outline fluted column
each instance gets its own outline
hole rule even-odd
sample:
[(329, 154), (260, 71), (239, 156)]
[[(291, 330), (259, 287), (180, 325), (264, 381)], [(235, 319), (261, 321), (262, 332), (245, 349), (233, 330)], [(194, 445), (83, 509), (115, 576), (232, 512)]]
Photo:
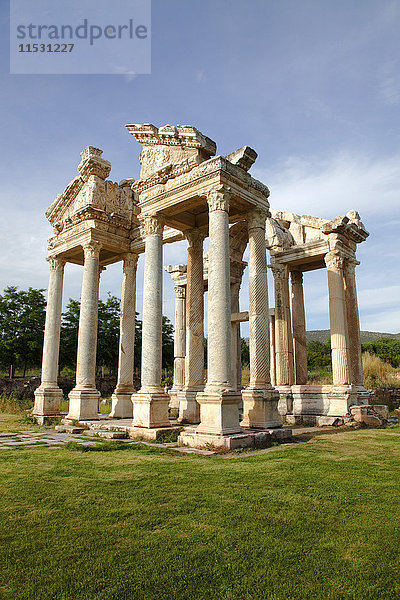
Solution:
[(288, 275), (288, 271), (287, 266), (276, 264), (272, 266), (272, 271), (274, 276), (275, 296), (275, 330), (276, 338), (275, 342), (276, 346), (276, 382), (277, 386), (291, 386), (293, 383), (293, 357), (291, 327), (289, 298)]
[(196, 399), (197, 393), (204, 389), (204, 290), (203, 263), (203, 241), (206, 233), (198, 229), (185, 231), (188, 247), (186, 302), (186, 345), (185, 368), (185, 385), (183, 391), (178, 394), (179, 402), (179, 422), (185, 423), (198, 423), (200, 419), (200, 407)]
[(208, 282), (208, 374), (206, 387), (204, 391), (197, 394), (197, 399), (201, 407), (200, 414), (201, 421), (197, 431), (203, 433), (207, 433), (219, 435), (233, 433), (241, 431), (239, 424), (239, 414), (238, 407), (241, 400), (239, 393), (231, 391), (231, 325), (230, 280), (229, 225), (229, 208), (230, 190), (223, 186), (211, 189), (207, 196), (209, 211), (209, 259)]
[(174, 365), (173, 386), (169, 392), (171, 398), (173, 403), (173, 407), (179, 406), (179, 399), (177, 406), (175, 403), (178, 392), (183, 390), (185, 383), (185, 366), (186, 344), (186, 287), (182, 285), (174, 285), (175, 299), (175, 313), (174, 336)]
[(333, 385), (345, 385), (351, 383), (350, 378), (349, 344), (348, 335), (343, 271), (344, 259), (338, 252), (332, 251), (325, 255), (325, 262), (327, 267), (329, 298), (330, 326), (331, 336), (332, 359)]
[(57, 257), (47, 257), (50, 269), (45, 326), (43, 349), (41, 383), (35, 392), (35, 403), (33, 413), (37, 421), (41, 424), (45, 423), (46, 417), (50, 418), (60, 414), (60, 401), (63, 394), (57, 383), (60, 339), (62, 304), (63, 281), (65, 261)]
[(97, 337), (98, 314), (99, 282), (100, 270), (99, 257), (102, 244), (96, 241), (91, 241), (83, 246), (84, 256), (84, 263), (80, 310), (78, 337), (76, 385), (69, 395), (70, 402), (68, 418), (74, 420), (98, 418), (98, 403), (101, 393), (96, 389), (95, 380)]
[(249, 236), (249, 332), (250, 364), (250, 382), (248, 387), (243, 393), (243, 419), (241, 426), (249, 428), (261, 428), (281, 426), (281, 422), (277, 411), (278, 395), (272, 388), (270, 381), (269, 315), (267, 270), (265, 236), (265, 221), (269, 213), (256, 209), (249, 213), (247, 217)]
[(294, 363), (294, 380), (296, 385), (305, 385), (307, 382), (307, 356), (306, 333), (306, 327), (304, 301), (303, 288), (303, 273), (300, 271), (291, 271), (291, 278), (292, 302), (292, 320)]
[(344, 261), (345, 303), (346, 301), (347, 326), (349, 345), (350, 371), (351, 375), (351, 383), (357, 386), (357, 394), (360, 400), (368, 402), (368, 393), (364, 387), (360, 330), (355, 271), (356, 266), (361, 263), (354, 258), (351, 258)]
[(274, 386), (276, 385), (276, 359), (275, 352), (276, 354), (275, 345), (275, 309), (269, 309), (269, 313), (270, 321), (269, 325), (270, 327), (270, 371), (271, 385)]
[(160, 427), (169, 425), (168, 412), (169, 398), (161, 387), (162, 367), (162, 279), (163, 273), (162, 266), (162, 237), (164, 222), (161, 217), (147, 214), (140, 216), (142, 223), (142, 235), (145, 239), (145, 258), (143, 298), (142, 345), (141, 380), (141, 389), (137, 394), (133, 394), (132, 399), (134, 406), (134, 426), (147, 428)]
[[(241, 389), (241, 361), (240, 322), (236, 321), (231, 321), (231, 384), (233, 392)], [(240, 282), (231, 283), (231, 314), (239, 313), (239, 300)]]
[(136, 275), (138, 255), (130, 253), (124, 256), (123, 267), (122, 292), (121, 297), (120, 320), (119, 356), (117, 385), (112, 396), (112, 408), (110, 416), (116, 418), (129, 418), (133, 416), (133, 408), (131, 400), (131, 396), (134, 391), (133, 383), (134, 361), (135, 323), (136, 279)]

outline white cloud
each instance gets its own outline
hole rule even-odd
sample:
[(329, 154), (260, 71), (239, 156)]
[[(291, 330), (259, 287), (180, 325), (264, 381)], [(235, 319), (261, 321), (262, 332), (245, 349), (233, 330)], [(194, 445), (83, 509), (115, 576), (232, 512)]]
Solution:
[(301, 214), (308, 214), (329, 218), (342, 214), (353, 208), (359, 211), (362, 216), (386, 212), (386, 219), (394, 213), (399, 215), (400, 183), (400, 154), (386, 158), (373, 159), (361, 154), (356, 154), (349, 151), (344, 151), (323, 159), (314, 157), (291, 157), (268, 169), (255, 167), (252, 171), (253, 175), (267, 184), (271, 191), (270, 203), (273, 207)]

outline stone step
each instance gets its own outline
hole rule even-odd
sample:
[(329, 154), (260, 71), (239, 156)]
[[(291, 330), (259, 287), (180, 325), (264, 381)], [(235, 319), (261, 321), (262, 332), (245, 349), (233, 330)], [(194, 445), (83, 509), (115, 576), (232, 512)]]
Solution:
[(110, 440), (113, 439), (126, 439), (128, 436), (126, 432), (122, 431), (115, 431), (95, 429), (84, 430), (84, 435), (91, 437), (97, 437)]
[(75, 426), (71, 425), (67, 425), (66, 424), (62, 425), (57, 425), (54, 430), (60, 433), (79, 434), (81, 434), (86, 430), (82, 427)]

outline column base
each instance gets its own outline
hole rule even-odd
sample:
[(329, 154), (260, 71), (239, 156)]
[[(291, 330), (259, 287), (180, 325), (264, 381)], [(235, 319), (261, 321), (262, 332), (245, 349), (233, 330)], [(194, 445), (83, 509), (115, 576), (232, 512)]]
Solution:
[(143, 388), (136, 393), (132, 394), (131, 399), (133, 403), (133, 412), (134, 416), (132, 425), (135, 427), (150, 428), (169, 427), (170, 423), (168, 414), (169, 396), (161, 388), (147, 389)]
[(204, 390), (196, 390), (186, 389), (178, 392), (179, 408), (179, 413), (178, 422), (183, 424), (185, 423), (196, 424), (200, 423), (200, 406), (196, 399), (198, 393)]
[(273, 388), (265, 389), (260, 389), (248, 388), (242, 391), (243, 405), (243, 419), (240, 424), (243, 428), (252, 429), (263, 429), (278, 428), (282, 427), (282, 422), (278, 410), (279, 392)]
[(327, 414), (329, 416), (344, 416), (349, 413), (350, 406), (357, 404), (357, 389), (355, 385), (349, 384), (344, 384), (342, 385), (333, 385), (329, 394), (329, 410)]
[(168, 391), (169, 399), (170, 397), (169, 404), (169, 408), (172, 409), (179, 409), (179, 404), (178, 393), (182, 390), (173, 387)]
[(197, 433), (215, 434), (219, 436), (234, 434), (239, 433), (244, 433), (239, 423), (239, 406), (241, 402), (241, 394), (236, 392), (214, 389), (210, 387), (201, 392), (198, 392), (196, 397), (200, 407), (200, 424), (196, 429)]
[(35, 398), (35, 402), (32, 414), (37, 422), (41, 425), (45, 424), (45, 422), (58, 417), (61, 415), (60, 410), (60, 403), (63, 396), (62, 390), (56, 385), (49, 387), (40, 387), (35, 390), (34, 394)]
[(88, 389), (82, 389), (74, 388), (69, 394), (69, 411), (66, 419), (77, 421), (89, 419), (98, 419), (99, 409), (98, 407), (101, 396), (100, 392), (96, 388)]
[(110, 414), (110, 418), (133, 418), (133, 407), (131, 398), (134, 391), (133, 389), (129, 390), (119, 391), (116, 389), (112, 395), (112, 406)]
[(276, 385), (275, 388), (279, 394), (278, 411), (281, 416), (285, 416), (293, 412), (293, 405), (292, 386), (288, 385)]

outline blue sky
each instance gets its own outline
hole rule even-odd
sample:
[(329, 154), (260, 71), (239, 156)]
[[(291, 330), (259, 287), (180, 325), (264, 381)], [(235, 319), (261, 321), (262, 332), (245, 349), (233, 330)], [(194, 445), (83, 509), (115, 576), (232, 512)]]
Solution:
[[(1, 83), (0, 108), (2, 153), (1, 161), (0, 290), (7, 285), (47, 287), (46, 239), (52, 234), (43, 212), (75, 175), (81, 149), (90, 144), (101, 148), (112, 165), (111, 178), (115, 181), (139, 175), (139, 146), (124, 128), (125, 123), (192, 124), (217, 142), (218, 153), (224, 155), (247, 143), (260, 154), (251, 173), (270, 187), (272, 207), (329, 218), (357, 208), (371, 236), (359, 248), (358, 286), (362, 329), (386, 332), (400, 332), (399, 228), (400, 150), (399, 108), (400, 104), (400, 0), (302, 0), (152, 0), (152, 71), (150, 75), (125, 76), (121, 75), (9, 75), (9, 2), (0, 0), (1, 37), (0, 70)], [(309, 329), (329, 328), (326, 275), (319, 272), (305, 275), (307, 324)], [(121, 266), (115, 264), (102, 275), (101, 294), (104, 298), (108, 291), (120, 296)], [(80, 296), (81, 274), (79, 267), (68, 265), (65, 276), (65, 299)], [(164, 264), (185, 263), (185, 244), (165, 246)], [(173, 289), (169, 274), (164, 277), (164, 313), (173, 319)], [(142, 263), (139, 267), (137, 304), (141, 312)], [(242, 310), (247, 308), (246, 281), (242, 291)]]

